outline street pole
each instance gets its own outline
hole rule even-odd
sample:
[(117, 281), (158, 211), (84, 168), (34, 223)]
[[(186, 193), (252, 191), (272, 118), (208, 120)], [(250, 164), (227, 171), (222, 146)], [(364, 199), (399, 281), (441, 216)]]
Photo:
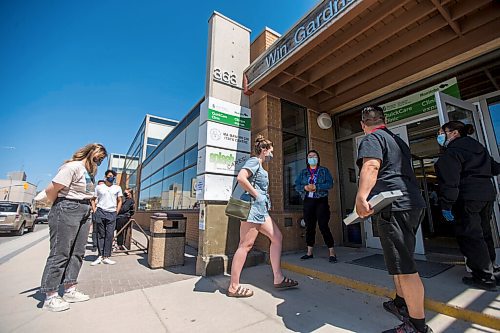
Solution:
[(7, 196), (7, 201), (10, 201), (10, 193), (12, 185), (12, 178), (13, 177), (9, 176), (10, 184), (9, 183), (9, 188)]

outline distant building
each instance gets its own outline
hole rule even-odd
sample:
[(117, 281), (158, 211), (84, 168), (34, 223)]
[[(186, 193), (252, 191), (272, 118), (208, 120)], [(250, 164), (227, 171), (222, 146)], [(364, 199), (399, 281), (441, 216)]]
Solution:
[(9, 172), (7, 175), (7, 179), (0, 179), (0, 201), (5, 201), (20, 202), (27, 203), (31, 205), (33, 204), (33, 200), (37, 192), (37, 186), (26, 181), (27, 178), (25, 172), (21, 171), (14, 172)]
[(135, 190), (137, 183), (137, 171), (142, 163), (156, 148), (162, 141), (174, 128), (179, 123), (178, 121), (151, 115), (147, 114), (144, 119), (129, 148), (123, 162), (122, 171), (125, 171), (124, 176), (122, 175), (119, 183), (122, 188), (129, 187)]
[(113, 153), (109, 155), (107, 170), (114, 170), (117, 174), (116, 184), (121, 184), (121, 179), (123, 174), (129, 174), (135, 169), (132, 169), (128, 170), (124, 168), (125, 166), (126, 155)]

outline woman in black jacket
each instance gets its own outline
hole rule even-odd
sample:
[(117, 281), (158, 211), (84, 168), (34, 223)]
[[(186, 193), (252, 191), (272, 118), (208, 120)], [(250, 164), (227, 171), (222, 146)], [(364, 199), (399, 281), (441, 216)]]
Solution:
[(454, 223), (457, 240), (461, 251), (466, 258), (466, 264), (472, 271), (472, 277), (463, 277), (463, 283), (480, 288), (493, 291), (497, 288), (493, 274), (493, 265), (496, 259), (490, 222), (492, 215), (493, 205), (496, 198), (496, 192), (492, 182), (492, 177), (500, 173), (500, 164), (494, 161), (484, 146), (474, 139), (467, 136), (474, 133), (472, 125), (463, 123), (459, 121), (450, 121), (441, 127), (437, 139), (439, 144), (444, 147), (444, 152), (435, 165), (439, 186), (439, 196), (443, 217), (448, 221)]
[[(116, 223), (116, 231), (118, 232), (127, 224), (131, 217), (134, 213), (134, 207), (135, 203), (133, 197), (132, 189), (128, 188), (123, 192), (124, 196), (122, 205), (120, 210), (117, 216)], [(119, 250), (124, 250), (124, 245), (126, 238), (127, 240), (128, 233), (131, 229), (129, 225), (128, 227), (121, 232), (117, 237), (117, 243)]]

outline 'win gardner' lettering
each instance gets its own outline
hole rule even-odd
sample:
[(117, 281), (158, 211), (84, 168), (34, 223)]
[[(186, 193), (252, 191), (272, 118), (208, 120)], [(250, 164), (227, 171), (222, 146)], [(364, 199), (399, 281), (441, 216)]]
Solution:
[(283, 43), (281, 43), (265, 57), (266, 64), (269, 69), (282, 59), (290, 52), (318, 31), (352, 3), (357, 0), (332, 0), (327, 2), (324, 6), (320, 6), (317, 10), (313, 12), (297, 26), (293, 32), (293, 38), (287, 34), (283, 39)]

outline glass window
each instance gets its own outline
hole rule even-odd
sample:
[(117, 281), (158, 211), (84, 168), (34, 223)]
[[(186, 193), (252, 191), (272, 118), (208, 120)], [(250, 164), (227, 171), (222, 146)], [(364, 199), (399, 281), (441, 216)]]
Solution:
[(181, 155), (173, 161), (168, 165), (166, 167), (164, 173), (164, 177), (168, 177), (184, 168), (184, 155)]
[(147, 210), (148, 208), (149, 196), (150, 188), (146, 188), (148, 189), (141, 190), (139, 198), (139, 202), (138, 209), (141, 210)]
[(176, 175), (166, 179), (163, 182), (163, 190), (161, 194), (161, 209), (182, 209), (182, 182), (183, 172)]
[(9, 212), (13, 213), (17, 212), (18, 206), (18, 204), (4, 203), (0, 203), (0, 212)]
[(146, 159), (150, 154), (151, 156), (151, 154), (157, 146), (155, 145), (147, 145), (146, 152)]
[(356, 133), (360, 133), (361, 135), (362, 130), (360, 125), (361, 115), (360, 110), (354, 110), (356, 111), (342, 113), (342, 114), (336, 117), (336, 129), (335, 133), (337, 138), (341, 138), (352, 135)]
[(281, 106), (281, 110), (283, 138), (283, 179), (284, 203), (285, 209), (301, 208), (301, 200), (300, 195), (296, 192), (294, 187), (295, 179), (300, 170), (306, 165), (305, 161), (307, 149), (307, 135), (306, 130), (307, 126), (306, 119), (306, 108), (297, 105), (286, 101), (282, 100)]
[(197, 117), (189, 124), (185, 131), (186, 132), (185, 145), (186, 147), (190, 147), (198, 142), (199, 130), (199, 117)]
[(163, 169), (160, 169), (160, 170), (151, 176), (148, 180), (149, 182), (150, 180), (150, 184), (153, 184), (163, 179)]
[(303, 136), (306, 136), (306, 108), (300, 106), (284, 100), (282, 100), (281, 106), (282, 128), (283, 131)]
[(182, 202), (182, 209), (193, 209), (195, 206), (197, 201), (196, 198), (196, 193), (195, 188), (197, 176), (197, 171), (196, 165), (184, 171), (183, 181)]
[(160, 182), (150, 187), (149, 198), (147, 206), (148, 206), (148, 210), (160, 210), (161, 208), (161, 204), (162, 186), (162, 182)]
[(197, 163), (198, 153), (198, 151), (197, 146), (185, 153), (185, 156), (184, 167), (188, 167)]
[[(341, 198), (342, 216), (346, 216), (352, 212), (354, 207), (355, 199), (357, 192), (357, 177), (356, 168), (354, 164), (354, 158), (357, 153), (355, 150), (355, 139), (350, 139), (337, 143), (337, 158), (339, 162), (339, 177), (340, 193), (342, 193)], [(346, 226), (342, 223), (344, 235), (344, 242), (352, 244), (362, 244), (361, 229), (361, 224), (359, 223)]]
[(493, 99), (487, 101), (488, 103), (488, 107), (490, 112), (492, 124), (493, 124), (493, 129), (495, 133), (496, 140), (499, 151), (500, 153), (500, 96)]
[(158, 146), (161, 143), (162, 139), (150, 138), (149, 136), (147, 139), (147, 144), (150, 145)]
[(302, 204), (300, 194), (295, 191), (295, 180), (298, 174), (306, 165), (306, 160), (307, 138), (296, 136), (292, 134), (283, 133), (283, 164), (284, 162), (283, 170), (284, 196), (285, 200), (284, 202), (285, 208), (301, 208)]

